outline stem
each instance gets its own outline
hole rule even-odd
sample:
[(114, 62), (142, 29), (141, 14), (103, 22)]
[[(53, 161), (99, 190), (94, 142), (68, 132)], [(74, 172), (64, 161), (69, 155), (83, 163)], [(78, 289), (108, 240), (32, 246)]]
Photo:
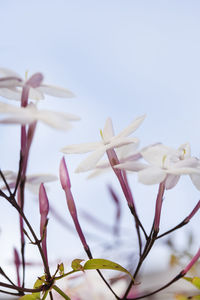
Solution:
[(133, 197), (131, 192), (125, 175), (123, 178), (122, 171), (113, 167), (116, 167), (114, 166), (120, 163), (118, 158), (114, 150), (115, 149), (110, 149), (106, 151), (110, 164), (121, 186), (123, 192), (128, 204), (129, 208), (131, 212), (134, 217), (136, 230), (138, 238), (139, 246), (139, 253), (141, 257), (142, 247), (142, 243), (140, 231), (140, 226), (143, 231), (146, 238), (146, 233), (138, 217), (135, 206)]
[(170, 286), (170, 285), (174, 283), (178, 280), (183, 277), (183, 276), (180, 272), (177, 276), (172, 279), (172, 280), (162, 287), (150, 293), (137, 297), (133, 298), (129, 298), (128, 300), (133, 300), (142, 299), (153, 295), (161, 291)]
[(178, 229), (184, 226), (189, 223), (192, 217), (196, 214), (200, 207), (200, 199), (192, 211), (184, 220), (174, 227), (173, 228), (158, 236), (157, 239), (158, 239)]
[[(157, 195), (155, 213), (154, 220), (153, 222), (151, 231), (147, 239), (142, 255), (141, 255), (133, 277), (135, 279), (145, 259), (149, 253), (153, 246), (156, 240), (159, 229), (160, 219), (162, 204), (163, 195), (165, 190), (165, 185), (163, 181), (159, 186), (158, 194)], [(122, 299), (126, 299), (127, 296), (133, 284), (134, 284), (132, 280), (131, 280), (127, 289)]]
[(54, 284), (52, 288), (65, 299), (67, 300), (71, 300), (66, 294), (55, 285)]
[(7, 288), (16, 290), (20, 292), (29, 292), (34, 293), (41, 292), (44, 288), (46, 286), (43, 286), (39, 288), (34, 289), (30, 288), (25, 288), (14, 285), (11, 285), (6, 283), (0, 282), (0, 286), (5, 287)]

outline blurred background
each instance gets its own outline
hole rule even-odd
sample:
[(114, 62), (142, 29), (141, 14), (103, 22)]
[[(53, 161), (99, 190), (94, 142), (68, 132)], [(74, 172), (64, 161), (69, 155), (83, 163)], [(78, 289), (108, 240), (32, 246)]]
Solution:
[[(62, 86), (71, 90), (77, 97), (72, 99), (59, 99), (47, 97), (40, 103), (40, 107), (79, 115), (82, 119), (68, 132), (59, 132), (39, 123), (31, 152), (28, 170), (28, 174), (39, 173), (49, 173), (58, 175), (59, 162), (62, 157), (60, 149), (69, 144), (98, 141), (100, 137), (99, 130), (103, 127), (108, 116), (112, 118), (116, 134), (137, 117), (146, 113), (146, 119), (134, 135), (141, 140), (141, 148), (152, 143), (161, 142), (175, 148), (186, 142), (191, 143), (192, 155), (199, 157), (200, 99), (200, 2), (193, 0), (189, 1), (167, 0), (161, 1), (121, 0), (64, 0), (22, 1), (0, 0), (0, 66), (14, 70), (24, 77), (27, 70), (29, 75), (39, 71), (44, 74), (46, 83)], [(74, 174), (74, 170), (85, 155), (65, 155), (71, 178), (72, 189), (79, 213), (81, 224), (95, 257), (102, 256), (116, 261), (130, 268), (134, 267), (137, 257), (137, 241), (133, 221), (114, 175), (110, 172), (95, 178), (88, 180), (86, 174)], [(50, 215), (48, 231), (49, 258), (53, 265), (63, 260), (69, 268), (71, 259), (85, 257), (77, 235), (73, 231), (73, 224), (68, 212), (64, 195), (58, 183), (47, 184), (50, 203), (58, 216)], [(199, 194), (188, 177), (183, 177), (174, 189), (166, 192), (161, 223), (162, 232), (174, 226), (189, 214), (199, 199)], [(13, 247), (20, 249), (18, 233), (18, 215), (2, 198), (0, 213), (0, 238), (1, 250), (0, 265), (6, 270), (13, 271)], [(0, 165), (2, 169), (16, 171), (18, 167), (20, 126), (2, 125), (0, 129), (1, 140), (0, 155)], [(144, 186), (138, 183), (135, 174), (130, 174), (129, 181), (135, 198), (137, 209), (145, 228), (149, 230), (152, 223), (157, 186)], [(167, 240), (159, 241), (146, 263), (143, 271), (158, 270), (165, 270), (168, 265), (171, 251), (167, 245)], [(190, 224), (172, 235), (177, 249), (187, 248), (189, 233), (194, 232), (194, 246), (191, 251), (196, 251), (198, 247), (197, 238), (199, 234), (199, 216), (195, 216)], [(39, 212), (37, 196), (27, 192), (25, 209), (35, 229), (39, 233)], [(116, 238), (113, 232), (116, 212), (116, 208), (108, 192), (107, 184), (113, 185), (120, 199), (122, 215), (120, 237)], [(37, 251), (32, 245), (27, 245), (27, 261), (36, 265), (40, 263)], [(37, 268), (32, 267), (30, 274), (30, 281), (39, 275)]]

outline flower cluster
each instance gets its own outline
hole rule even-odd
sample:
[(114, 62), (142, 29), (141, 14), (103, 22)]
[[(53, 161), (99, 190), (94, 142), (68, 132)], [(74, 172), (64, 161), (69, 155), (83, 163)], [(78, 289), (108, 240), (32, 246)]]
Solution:
[[(0, 96), (7, 99), (0, 102), (0, 124), (20, 124), (20, 151), (18, 172), (0, 170), (0, 179), (2, 183), (0, 190), (0, 196), (15, 208), (19, 215), (21, 254), (14, 247), (14, 263), (16, 268), (17, 284), (13, 282), (0, 266), (0, 274), (10, 283), (0, 282), (0, 287), (9, 289), (0, 291), (18, 297), (22, 300), (29, 300), (46, 299), (48, 295), (53, 299), (53, 291), (58, 294), (64, 299), (99, 299), (98, 294), (106, 299), (131, 300), (141, 299), (158, 293), (186, 275), (200, 257), (200, 248), (182, 271), (167, 283), (152, 292), (140, 293), (135, 288), (136, 279), (144, 262), (157, 240), (186, 225), (196, 215), (200, 208), (200, 200), (195, 206), (191, 212), (176, 226), (159, 235), (163, 199), (165, 190), (174, 188), (182, 175), (189, 175), (195, 187), (200, 191), (200, 159), (191, 155), (190, 143), (184, 143), (177, 150), (157, 142), (139, 149), (140, 138), (131, 135), (138, 129), (145, 119), (145, 115), (137, 117), (123, 130), (117, 134), (114, 133), (113, 124), (111, 118), (107, 119), (103, 130), (100, 130), (100, 140), (96, 142), (71, 145), (67, 145), (60, 150), (65, 154), (79, 154), (91, 152), (76, 168), (76, 173), (90, 171), (90, 178), (110, 168), (118, 181), (134, 222), (138, 243), (134, 252), (138, 251), (138, 260), (133, 274), (128, 270), (117, 263), (106, 259), (94, 258), (80, 221), (75, 199), (72, 192), (70, 176), (64, 156), (61, 160), (59, 172), (61, 186), (64, 192), (68, 209), (83, 248), (89, 259), (85, 262), (81, 259), (74, 259), (71, 264), (71, 271), (65, 272), (63, 262), (59, 263), (53, 273), (49, 263), (47, 239), (48, 214), (52, 209), (44, 183), (56, 180), (56, 176), (49, 174), (37, 174), (27, 175), (27, 168), (33, 139), (38, 121), (42, 122), (58, 130), (66, 130), (72, 127), (70, 122), (80, 120), (76, 115), (39, 109), (39, 100), (44, 99), (45, 95), (64, 98), (71, 98), (75, 95), (67, 89), (43, 83), (43, 74), (36, 73), (24, 80), (20, 75), (13, 71), (0, 67)], [(135, 200), (128, 179), (128, 171), (136, 173), (140, 183), (147, 185), (158, 185), (158, 191), (155, 203), (155, 213), (153, 217), (151, 230), (147, 230), (138, 214)], [(88, 270), (96, 270), (104, 285), (107, 289), (106, 293), (95, 292), (89, 295), (88, 289), (75, 287), (65, 292), (56, 285), (56, 281), (78, 272), (84, 272)], [(25, 253), (26, 239), (33, 245), (37, 247), (44, 270), (44, 275), (37, 278), (33, 289), (25, 287), (26, 251)], [(40, 234), (39, 238), (26, 215), (25, 208), (25, 187), (34, 190), (38, 196), (39, 203), (40, 223), (39, 230)], [(117, 208), (114, 230), (115, 236), (115, 246), (120, 246), (119, 236), (120, 202), (113, 188), (109, 187), (110, 194)], [(119, 271), (125, 274), (122, 278), (118, 277), (113, 278), (117, 284), (112, 284), (110, 280), (106, 279), (101, 269)], [(199, 285), (200, 278), (193, 280), (191, 282)], [(11, 105), (9, 100), (19, 100)], [(121, 287), (113, 290), (113, 285)], [(101, 161), (105, 154), (107, 160)], [(130, 281), (127, 286), (128, 277)], [(57, 216), (61, 221), (61, 216)]]

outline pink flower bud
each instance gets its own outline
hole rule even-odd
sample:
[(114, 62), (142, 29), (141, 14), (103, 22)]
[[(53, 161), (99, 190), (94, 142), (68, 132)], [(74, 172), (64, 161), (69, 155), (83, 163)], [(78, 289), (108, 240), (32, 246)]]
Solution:
[(43, 76), (41, 73), (35, 73), (35, 74), (31, 76), (27, 82), (25, 84), (28, 86), (32, 88), (36, 88), (40, 86), (42, 82), (44, 77)]
[(40, 186), (39, 191), (39, 198), (40, 212), (41, 216), (43, 214), (47, 215), (49, 211), (49, 203), (45, 188), (44, 187), (43, 182)]
[(17, 279), (18, 286), (20, 286), (20, 279), (19, 268), (21, 263), (18, 252), (16, 248), (14, 248), (14, 262), (16, 267)]
[(71, 188), (71, 185), (69, 176), (66, 164), (64, 157), (63, 157), (60, 164), (60, 170), (59, 168), (60, 176), (60, 181), (63, 189), (66, 190)]

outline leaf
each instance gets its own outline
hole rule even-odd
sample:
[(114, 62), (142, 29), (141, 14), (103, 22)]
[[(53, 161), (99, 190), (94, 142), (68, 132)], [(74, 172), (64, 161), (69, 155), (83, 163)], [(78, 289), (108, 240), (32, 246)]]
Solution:
[(200, 289), (200, 277), (192, 277), (194, 278), (190, 277), (184, 277), (184, 279), (190, 282), (198, 289)]
[(129, 275), (132, 279), (134, 282), (134, 279), (129, 271), (124, 268), (120, 265), (116, 263), (109, 260), (103, 259), (90, 259), (83, 265), (84, 270), (95, 269), (106, 269), (120, 271), (125, 273)]
[(186, 296), (182, 295), (176, 295), (175, 298), (177, 300), (188, 300), (188, 298)]
[(58, 269), (61, 276), (62, 275), (64, 274), (64, 264), (62, 263), (58, 265)]
[(19, 298), (21, 300), (40, 300), (41, 299), (39, 294), (39, 297), (37, 294), (39, 293), (33, 293), (35, 294), (31, 294), (25, 295)]
[(37, 288), (38, 288), (44, 284), (45, 279), (45, 275), (44, 275), (40, 277), (36, 280), (36, 281), (34, 285), (35, 290)]
[(72, 269), (75, 271), (83, 271), (84, 269), (82, 265), (81, 264), (82, 261), (85, 261), (82, 259), (74, 259), (71, 264)]

